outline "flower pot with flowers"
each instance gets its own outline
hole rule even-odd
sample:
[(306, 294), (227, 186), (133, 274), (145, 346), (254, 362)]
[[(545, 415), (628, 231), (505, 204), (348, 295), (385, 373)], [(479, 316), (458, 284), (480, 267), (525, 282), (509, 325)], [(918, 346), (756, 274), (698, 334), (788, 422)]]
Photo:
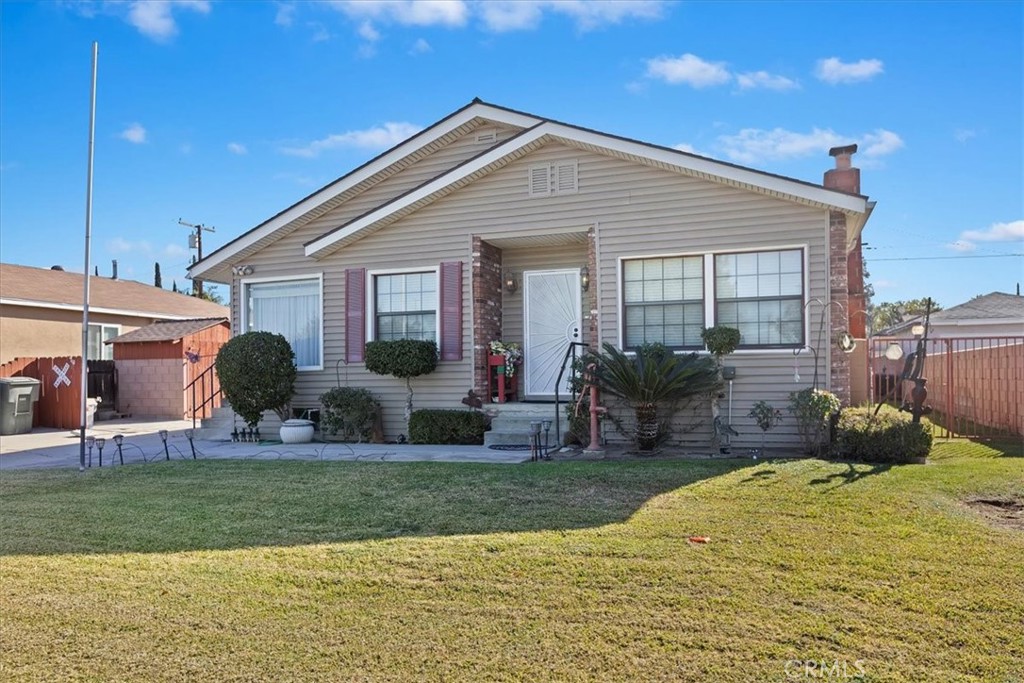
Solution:
[(489, 351), (490, 355), (489, 366), (495, 367), (498, 374), (498, 402), (504, 402), (506, 395), (515, 393), (516, 372), (518, 367), (523, 362), (523, 353), (521, 345), (517, 343), (494, 340), (489, 343)]

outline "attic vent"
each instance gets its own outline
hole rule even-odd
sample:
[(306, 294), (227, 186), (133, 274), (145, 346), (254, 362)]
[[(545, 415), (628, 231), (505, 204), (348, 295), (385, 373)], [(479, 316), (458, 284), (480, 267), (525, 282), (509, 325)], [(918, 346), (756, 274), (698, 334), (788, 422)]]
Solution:
[(497, 137), (497, 132), (494, 130), (485, 130), (478, 133), (475, 140), (479, 143), (491, 143), (496, 141)]
[(529, 170), (529, 196), (547, 196), (565, 194), (573, 194), (578, 192), (578, 160), (572, 160), (532, 166)]

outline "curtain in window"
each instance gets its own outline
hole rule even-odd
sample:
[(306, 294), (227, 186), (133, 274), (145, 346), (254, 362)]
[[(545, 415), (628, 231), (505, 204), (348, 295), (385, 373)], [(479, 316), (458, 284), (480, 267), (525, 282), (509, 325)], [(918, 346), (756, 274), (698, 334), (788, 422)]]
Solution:
[(292, 346), (298, 367), (313, 367), (321, 365), (321, 308), (319, 280), (297, 280), (248, 284), (248, 330), (258, 330), (282, 334)]

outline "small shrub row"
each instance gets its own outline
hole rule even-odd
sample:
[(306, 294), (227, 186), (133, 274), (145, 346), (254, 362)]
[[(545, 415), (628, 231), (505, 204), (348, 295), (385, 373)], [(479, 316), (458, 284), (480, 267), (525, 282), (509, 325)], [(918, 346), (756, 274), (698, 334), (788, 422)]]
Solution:
[(479, 445), (483, 443), (484, 432), (487, 428), (487, 417), (481, 413), (473, 411), (456, 410), (424, 409), (413, 412), (409, 422), (409, 432), (410, 442), (416, 444)]
[(907, 463), (926, 456), (932, 447), (932, 434), (927, 426), (919, 423), (913, 423), (907, 414), (884, 410), (877, 415), (870, 408), (850, 408), (842, 411), (837, 428), (834, 450), (836, 456), (845, 459), (877, 463)]

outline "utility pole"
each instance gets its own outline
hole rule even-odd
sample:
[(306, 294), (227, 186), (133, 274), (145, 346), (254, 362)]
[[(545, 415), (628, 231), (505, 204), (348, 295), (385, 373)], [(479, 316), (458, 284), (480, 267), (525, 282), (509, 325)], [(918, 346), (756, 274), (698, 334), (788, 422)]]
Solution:
[[(190, 234), (189, 239), (189, 248), (197, 250), (198, 257), (193, 262), (203, 259), (202, 244), (202, 234), (204, 231), (211, 232), (215, 232), (215, 228), (211, 226), (206, 226), (202, 224), (194, 224), (186, 222), (179, 218), (178, 224), (194, 230), (194, 234)], [(203, 291), (203, 285), (202, 281), (198, 279), (193, 279), (193, 296), (202, 297)]]

